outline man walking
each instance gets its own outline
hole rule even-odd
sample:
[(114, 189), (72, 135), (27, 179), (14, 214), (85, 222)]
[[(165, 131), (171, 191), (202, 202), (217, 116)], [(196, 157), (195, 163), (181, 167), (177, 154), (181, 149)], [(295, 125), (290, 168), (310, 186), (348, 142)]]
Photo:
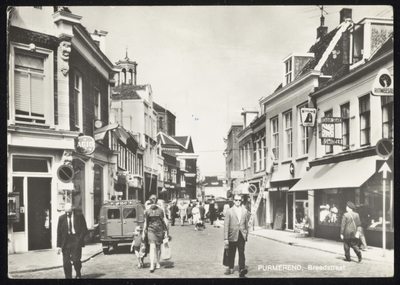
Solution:
[(239, 276), (243, 277), (247, 274), (247, 270), (245, 267), (245, 242), (247, 241), (248, 233), (248, 225), (250, 214), (245, 207), (241, 205), (242, 201), (242, 197), (236, 194), (234, 197), (234, 206), (230, 208), (226, 211), (226, 216), (224, 222), (224, 237), (225, 247), (229, 247), (229, 257), (228, 255), (229, 263), (229, 274), (233, 274), (236, 249), (238, 249), (239, 257)]
[(177, 206), (176, 205), (176, 200), (174, 200), (173, 199), (172, 204), (170, 208), (171, 218), (171, 226), (174, 226), (176, 217), (177, 215), (178, 210), (179, 210)]
[(360, 219), (358, 214), (354, 212), (356, 208), (353, 202), (348, 201), (346, 205), (346, 210), (347, 212), (343, 214), (342, 219), (340, 236), (343, 241), (344, 247), (345, 257), (344, 261), (351, 262), (350, 253), (350, 248), (352, 248), (356, 254), (358, 258), (358, 262), (361, 262), (362, 256), (361, 252), (358, 246), (358, 240), (356, 237), (357, 228), (361, 225)]
[(206, 212), (202, 202), (199, 202), (199, 205), (200, 217), (203, 227), (204, 229), (205, 227), (205, 212)]
[(87, 228), (86, 223), (84, 216), (80, 213), (72, 211), (72, 207), (71, 203), (65, 203), (65, 213), (59, 217), (57, 232), (57, 247), (58, 249), (57, 254), (60, 254), (62, 250), (63, 258), (63, 266), (66, 279), (72, 279), (72, 267), (71, 262), (72, 260), (75, 270), (77, 279), (81, 279), (81, 263), (82, 247), (84, 247), (84, 238), (87, 232)]

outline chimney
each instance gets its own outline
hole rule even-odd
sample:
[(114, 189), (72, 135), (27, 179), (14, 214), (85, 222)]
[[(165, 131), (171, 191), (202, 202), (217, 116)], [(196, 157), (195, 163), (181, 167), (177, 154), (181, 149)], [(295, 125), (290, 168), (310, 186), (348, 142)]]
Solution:
[(317, 39), (320, 39), (326, 35), (328, 31), (328, 27), (324, 26), (321, 26), (317, 28)]
[(351, 19), (352, 19), (352, 9), (344, 8), (340, 11), (340, 24), (346, 20)]

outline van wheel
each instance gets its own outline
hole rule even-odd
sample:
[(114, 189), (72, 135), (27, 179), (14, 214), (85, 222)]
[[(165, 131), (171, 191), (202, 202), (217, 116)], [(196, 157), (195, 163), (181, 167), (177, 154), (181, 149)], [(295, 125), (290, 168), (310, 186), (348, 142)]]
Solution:
[(103, 248), (103, 253), (104, 255), (108, 255), (109, 253), (109, 249), (107, 248)]
[(108, 244), (103, 244), (103, 254), (106, 255), (110, 254), (109, 249), (109, 248)]

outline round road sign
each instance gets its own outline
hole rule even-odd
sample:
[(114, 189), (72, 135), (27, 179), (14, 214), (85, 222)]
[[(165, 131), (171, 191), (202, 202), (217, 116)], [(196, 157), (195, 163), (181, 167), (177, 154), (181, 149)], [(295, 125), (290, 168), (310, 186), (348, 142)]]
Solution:
[(376, 145), (376, 152), (380, 157), (385, 158), (391, 156), (393, 152), (393, 144), (391, 139), (384, 138), (384, 139), (379, 140)]
[(68, 164), (63, 164), (65, 165), (61, 165), (57, 170), (57, 175), (60, 181), (64, 183), (69, 183), (73, 179), (75, 174), (72, 166)]

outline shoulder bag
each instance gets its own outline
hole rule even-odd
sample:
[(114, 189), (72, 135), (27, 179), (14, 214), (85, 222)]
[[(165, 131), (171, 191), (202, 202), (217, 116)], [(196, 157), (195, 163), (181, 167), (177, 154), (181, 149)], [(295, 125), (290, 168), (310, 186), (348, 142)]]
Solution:
[(355, 238), (359, 239), (360, 237), (360, 233), (357, 228), (355, 224), (353, 216), (350, 214), (350, 215), (352, 219), (353, 224), (355, 229)]

